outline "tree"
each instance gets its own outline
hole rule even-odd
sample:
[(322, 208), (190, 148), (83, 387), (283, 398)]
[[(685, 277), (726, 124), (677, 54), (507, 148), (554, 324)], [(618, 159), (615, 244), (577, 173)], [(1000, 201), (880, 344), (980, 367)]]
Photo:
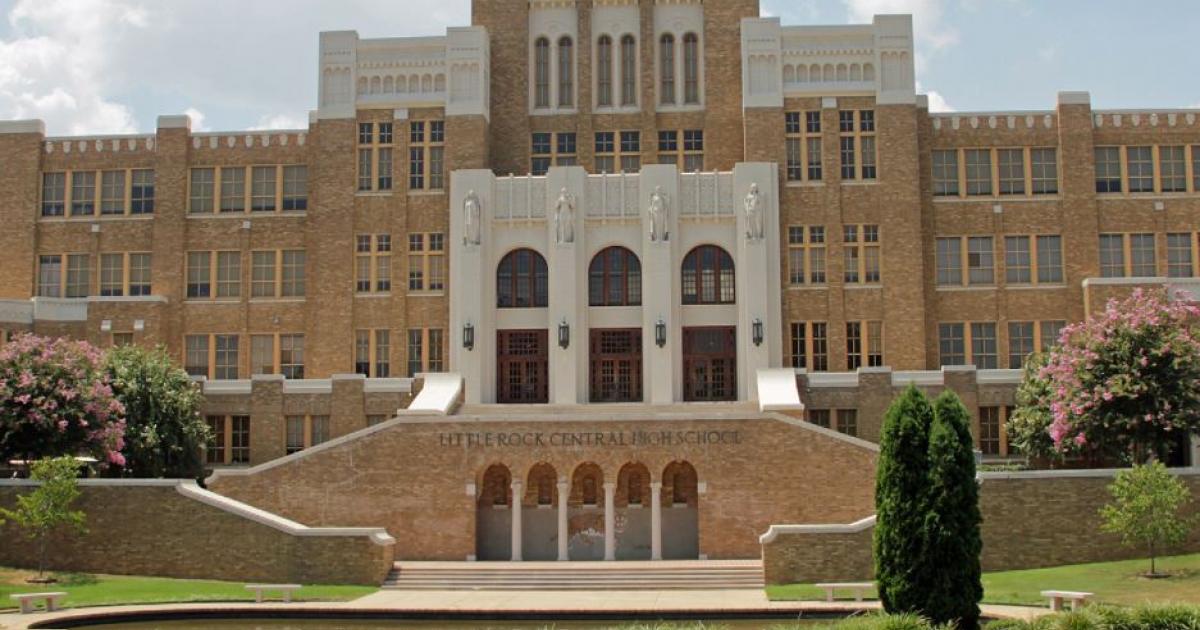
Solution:
[(1114, 500), (1101, 508), (1100, 514), (1104, 520), (1101, 530), (1120, 535), (1123, 544), (1132, 547), (1145, 546), (1150, 558), (1150, 576), (1156, 576), (1156, 555), (1167, 547), (1184, 541), (1195, 521), (1195, 517), (1184, 517), (1181, 512), (1192, 500), (1189, 490), (1183, 482), (1170, 473), (1161, 462), (1155, 461), (1118, 472), (1114, 481), (1108, 488)]
[(1057, 455), (1053, 441), (1048, 430), (1054, 419), (1047, 405), (1043, 405), (1042, 401), (1050, 400), (1054, 394), (1049, 379), (1039, 378), (1038, 373), (1047, 363), (1049, 357), (1048, 353), (1035, 353), (1028, 358), (1023, 367), (1023, 377), (1016, 391), (1016, 410), (1005, 424), (1010, 448), (1030, 458), (1039, 459), (1052, 459)]
[(196, 478), (203, 474), (202, 448), (209, 436), (209, 429), (200, 414), (201, 392), (185, 371), (177, 367), (163, 348), (150, 349), (134, 346), (125, 346), (111, 349), (106, 356), (104, 366), (116, 397), (124, 407), (128, 418), (125, 430), (125, 463), (122, 474), (134, 477), (167, 477)]
[(16, 508), (12, 510), (0, 508), (0, 515), (7, 519), (11, 519), (38, 548), (38, 574), (40, 579), (44, 574), (47, 544), (51, 536), (57, 532), (85, 533), (85, 514), (81, 511), (74, 511), (69, 508), (80, 494), (77, 483), (78, 464), (72, 456), (63, 456), (34, 462), (31, 467), (31, 478), (41, 483), (32, 492), (18, 496)]
[(961, 630), (974, 630), (979, 627), (979, 603), (983, 595), (980, 559), (982, 546), (980, 528), (982, 518), (978, 503), (979, 496), (969, 413), (956, 394), (947, 389), (934, 402), (934, 419), (930, 431), (928, 455), (930, 464), (927, 492), (927, 509), (922, 537), (926, 546), (923, 558), (930, 581), (923, 613), (935, 624), (953, 623)]
[(1103, 311), (1082, 322), (1065, 327), (1058, 345), (1051, 349), (1045, 365), (1028, 377), (1023, 389), (1036, 395), (1031, 403), (1053, 418), (1047, 431), (1058, 454), (1081, 453), (1094, 457), (1140, 462), (1162, 454), (1176, 442), (1175, 436), (1200, 431), (1200, 338), (1195, 327), (1200, 308), (1183, 300), (1170, 300), (1165, 291), (1137, 291), (1124, 301), (1110, 300)]
[(928, 440), (933, 411), (925, 395), (910, 385), (890, 406), (885, 416), (880, 445), (875, 493), (876, 523), (873, 542), (876, 578), (881, 601), (888, 612), (920, 612), (925, 602), (928, 577), (924, 570), (921, 534), (926, 510), (926, 486), (928, 482)]
[(102, 354), (88, 343), (60, 338), (53, 339), (22, 334), (0, 348), (0, 457), (5, 460), (18, 459), (29, 461), (63, 455), (92, 455), (108, 464), (119, 466), (123, 464), (124, 408), (114, 396), (110, 383), (101, 366)]

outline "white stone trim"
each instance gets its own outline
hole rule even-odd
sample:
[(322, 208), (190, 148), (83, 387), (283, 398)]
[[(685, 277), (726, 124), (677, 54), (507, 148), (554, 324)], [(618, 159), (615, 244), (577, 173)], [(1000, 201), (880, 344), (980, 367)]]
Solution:
[(803, 372), (806, 376), (808, 388), (817, 388), (859, 387), (859, 376), (857, 372)]
[(206, 379), (202, 381), (203, 385), (203, 393), (206, 395), (231, 395), (250, 394), (252, 391), (252, 381), (248, 379), (228, 380), (208, 380)]
[(981, 385), (988, 384), (1016, 384), (1020, 383), (1023, 371), (1020, 369), (984, 369), (976, 371), (976, 382)]
[(255, 466), (242, 468), (216, 468), (210, 476), (206, 479), (206, 483), (211, 483), (223, 477), (236, 477), (252, 475), (272, 469), (325, 451), (347, 442), (363, 437), (396, 425), (401, 423), (397, 417), (376, 425), (364, 428), (288, 455), (274, 459)]
[(1057, 103), (1060, 105), (1090, 105), (1091, 100), (1089, 91), (1060, 91), (1057, 95)]
[(800, 398), (794, 370), (787, 368), (757, 369), (756, 376), (757, 394), (760, 412), (789, 410), (802, 411), (805, 407)]
[(190, 131), (191, 127), (191, 121), (190, 116), (186, 114), (180, 115), (160, 115), (157, 119), (157, 129), (184, 129)]
[(412, 402), (407, 409), (400, 410), (400, 415), (431, 414), (444, 416), (450, 414), (461, 400), (465, 381), (460, 373), (429, 373), (424, 375), (424, 385), (421, 391)]
[(0, 299), (0, 322), (28, 325), (32, 325), (34, 321), (34, 303), (30, 300)]
[(18, 120), (0, 121), (0, 134), (10, 134), (33, 133), (45, 136), (45, 125), (43, 121), (39, 119), (29, 119), (25, 120)]
[(332, 379), (303, 379), (297, 380), (283, 379), (282, 391), (286, 394), (328, 394), (332, 393)]
[(917, 371), (897, 371), (892, 373), (892, 387), (904, 387), (910, 384), (918, 386), (941, 386), (945, 383), (943, 371), (923, 370)]
[(849, 534), (863, 532), (875, 526), (876, 516), (872, 515), (849, 524), (810, 524), (772, 525), (768, 528), (767, 532), (760, 536), (760, 544), (768, 544), (775, 541), (780, 534)]
[(89, 296), (86, 298), (88, 303), (166, 303), (170, 300), (165, 296), (159, 295), (150, 295), (146, 296)]
[(1082, 287), (1099, 286), (1121, 286), (1151, 284), (1166, 284), (1169, 282), (1181, 280), (1159, 276), (1147, 276), (1145, 277), (1115, 277), (1111, 278), (1099, 277), (1093, 277), (1085, 278), (1082, 282)]
[[(363, 389), (364, 393), (411, 393), (413, 385), (413, 379), (405, 378), (369, 378), (364, 380)], [(334, 375), (335, 380), (339, 375)]]
[[(984, 472), (978, 473), (978, 478), (983, 481), (990, 480), (1033, 479), (1084, 478), (1111, 478), (1125, 468), (1111, 468), (1109, 469), (1055, 470), (1043, 470), (1000, 472)], [(1200, 467), (1190, 467), (1186, 468), (1168, 468), (1169, 473), (1179, 476), (1200, 476)]]

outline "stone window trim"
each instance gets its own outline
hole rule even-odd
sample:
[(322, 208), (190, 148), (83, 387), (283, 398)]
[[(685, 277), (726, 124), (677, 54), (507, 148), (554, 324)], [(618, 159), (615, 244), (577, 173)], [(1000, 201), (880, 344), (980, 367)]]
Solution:
[(408, 377), (416, 377), (419, 373), (428, 372), (445, 372), (445, 339), (444, 328), (411, 328), (406, 331), (406, 365)]
[(1159, 251), (1158, 237), (1157, 233), (1105, 232), (1099, 235), (1100, 277), (1145, 278), (1159, 277), (1158, 251)]
[(823, 179), (823, 141), (822, 137), (820, 111), (797, 111), (785, 112), (785, 136), (786, 150), (785, 177), (788, 185), (821, 184)]
[(96, 294), (96, 283), (92, 269), (92, 254), (82, 252), (41, 253), (37, 257), (37, 283), (36, 294), (40, 297), (82, 299)]
[(882, 320), (846, 321), (846, 356), (847, 370), (854, 371), (861, 367), (880, 367), (884, 365), (884, 325)]
[(839, 144), (838, 148), (840, 177), (842, 181), (851, 182), (871, 183), (878, 180), (878, 162), (876, 140), (876, 119), (874, 110), (838, 110), (838, 122)]
[(209, 443), (204, 446), (204, 455), (206, 464), (214, 466), (248, 465), (250, 461), (250, 415), (206, 415), (205, 419), (209, 426), (211, 435)]
[(529, 70), (529, 113), (534, 116), (576, 113), (576, 101), (579, 73), (578, 68), (580, 55), (578, 54), (575, 38), (571, 33), (539, 33), (531, 35), (528, 66)]
[[(957, 200), (1054, 198), (1060, 190), (1057, 146), (999, 146), (994, 147), (971, 147), (939, 148), (932, 151), (933, 198), (936, 203)], [(968, 179), (968, 153), (978, 157), (977, 163), (986, 163), (991, 177)], [(970, 187), (971, 183), (976, 184), (973, 193)], [(1019, 168), (1019, 172), (1012, 168), (1015, 163)]]
[(356, 189), (358, 194), (370, 194), (374, 193), (391, 194), (394, 188), (395, 165), (394, 150), (396, 144), (395, 121), (359, 121), (356, 148), (357, 162)]
[[(938, 323), (938, 350), (939, 366), (960, 365), (975, 365), (977, 369), (996, 369), (999, 365), (999, 327), (995, 321), (956, 321)], [(946, 344), (957, 342), (952, 352), (946, 352)], [(985, 349), (990, 349), (990, 352), (984, 352)], [(961, 345), (961, 351), (956, 345)]]
[(369, 378), (386, 378), (391, 376), (391, 355), (392, 347), (391, 330), (383, 328), (355, 330), (355, 373), (364, 375)]
[(304, 300), (306, 293), (306, 274), (307, 258), (305, 249), (276, 249), (272, 250), (254, 250), (250, 251), (251, 261), (251, 284), (250, 301), (285, 300)]
[[(640, 48), (637, 43), (637, 36), (631, 33), (616, 34), (610, 33), (601, 33), (595, 39), (593, 57), (595, 65), (593, 76), (594, 109), (601, 112), (622, 111), (637, 111), (640, 77), (637, 72), (640, 65)], [(607, 68), (604, 67), (606, 62), (604, 50), (607, 45)], [(607, 83), (608, 94), (605, 100), (604, 87)]]
[(330, 416), (326, 414), (290, 414), (285, 416), (284, 447), (286, 456), (320, 444), (331, 439), (330, 426)]
[(250, 375), (271, 374), (280, 374), (289, 379), (304, 379), (305, 347), (304, 334), (299, 332), (250, 332)]
[(655, 74), (658, 97), (656, 107), (657, 112), (692, 111), (703, 109), (705, 100), (704, 71), (704, 39), (701, 33), (689, 30), (681, 33), (660, 31), (655, 34)]
[[(188, 177), (188, 194), (186, 215), (190, 218), (211, 216), (240, 217), (247, 215), (257, 216), (286, 214), (290, 215), (303, 214), (307, 211), (307, 164), (284, 163), (280, 164), (259, 164), (224, 166), (219, 165), (190, 167)], [(237, 171), (241, 172), (241, 199), (238, 207), (222, 210), (223, 202), (230, 197), (221, 194), (224, 178)], [(260, 177), (270, 169), (272, 177), (258, 182), (270, 181), (270, 187), (274, 189), (273, 195), (265, 196), (260, 191), (256, 191), (256, 173)], [(300, 190), (284, 190), (292, 186), (300, 186)], [(269, 208), (265, 200), (270, 199)]]
[[(1194, 144), (1137, 144), (1133, 145), (1099, 145), (1095, 146), (1096, 164), (1096, 193), (1103, 197), (1194, 194), (1200, 190), (1200, 145)], [(1100, 165), (1102, 156), (1108, 166), (1103, 170)], [(1113, 163), (1112, 158), (1116, 158), (1119, 162)]]
[(408, 234), (408, 272), (407, 293), (414, 294), (441, 295), (445, 292), (447, 261), (444, 232), (413, 232)]
[(1005, 252), (1002, 261), (1004, 267), (1003, 282), (1006, 287), (1040, 287), (1045, 286), (1059, 288), (1065, 286), (1065, 268), (1063, 260), (1062, 236), (1057, 234), (1007, 234), (1001, 238)]
[(355, 295), (389, 295), (392, 287), (392, 254), (393, 248), (391, 234), (356, 234), (355, 271)]
[(183, 362), (185, 370), (192, 376), (201, 376), (211, 380), (225, 380), (238, 379), (244, 373), (242, 362), (245, 357), (241, 350), (240, 334), (236, 333), (200, 333), (196, 334), (185, 334), (183, 342)]
[(84, 219), (138, 217), (153, 214), (156, 194), (155, 173), (154, 168), (131, 167), (112, 169), (85, 169), (42, 172), (39, 206), (41, 219)]
[(824, 226), (788, 225), (788, 284), (791, 288), (808, 286), (825, 287), (827, 282), (827, 264), (826, 231)]
[(152, 294), (152, 254), (148, 252), (102, 252), (100, 256), (99, 275), (99, 290), (98, 295), (106, 297), (139, 296), (147, 296)]
[(845, 224), (842, 231), (843, 265), (843, 281), (848, 285), (872, 286), (881, 284), (882, 264), (882, 240), (879, 224)]
[(792, 321), (789, 326), (790, 339), (788, 363), (791, 367), (805, 369), (810, 372), (823, 372), (829, 370), (829, 331), (827, 322), (803, 321)]

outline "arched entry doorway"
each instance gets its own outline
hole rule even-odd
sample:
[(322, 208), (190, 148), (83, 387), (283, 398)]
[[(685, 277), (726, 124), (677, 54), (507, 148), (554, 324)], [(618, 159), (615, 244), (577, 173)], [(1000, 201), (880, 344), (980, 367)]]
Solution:
[(544, 462), (535, 465), (530, 469), (524, 491), (524, 499), (522, 503), (522, 559), (532, 561), (557, 559), (557, 548), (558, 532), (556, 507), (559, 500), (557, 489), (557, 475), (553, 466)]
[(698, 534), (698, 480), (695, 468), (688, 461), (676, 461), (667, 465), (663, 471), (661, 504), (662, 508), (662, 551), (663, 559), (697, 559), (699, 555)]
[(624, 465), (619, 471), (615, 499), (615, 520), (616, 560), (649, 560), (652, 556), (652, 496), (649, 471), (644, 464), (631, 462)]
[(597, 464), (588, 462), (579, 465), (573, 473), (568, 505), (568, 559), (573, 560), (603, 560), (605, 553), (605, 523), (603, 481), (603, 472)]
[(512, 555), (512, 516), (511, 475), (509, 469), (502, 464), (494, 464), (487, 468), (483, 475), (477, 501), (476, 542), (476, 559), (481, 560), (510, 560)]

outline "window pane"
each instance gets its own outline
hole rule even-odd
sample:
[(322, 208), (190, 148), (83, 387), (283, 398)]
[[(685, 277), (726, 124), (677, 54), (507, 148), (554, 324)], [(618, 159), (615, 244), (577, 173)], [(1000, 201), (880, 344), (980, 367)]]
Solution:
[[(1006, 283), (1022, 284), (1032, 282), (1032, 265), (1030, 245), (1030, 238), (1026, 236), (1007, 236), (1005, 240)], [(1039, 259), (1041, 253), (1039, 250)]]
[(1096, 187), (1096, 193), (1122, 192), (1121, 177), (1120, 147), (1095, 147), (1094, 152)]
[(131, 172), (131, 214), (153, 214), (155, 194), (155, 171), (150, 169), (136, 169)]
[(270, 374), (274, 373), (274, 356), (275, 340), (273, 335), (251, 335), (251, 374)]
[(254, 251), (252, 255), (252, 297), (274, 297), (276, 293), (275, 289), (276, 253), (272, 251)]
[(1167, 255), (1168, 277), (1193, 277), (1193, 258), (1192, 247), (1193, 237), (1192, 233), (1169, 233), (1167, 237)]
[(1156, 276), (1155, 235), (1151, 234), (1129, 234), (1130, 244), (1130, 258), (1132, 277), (1151, 277)]
[(1125, 277), (1125, 267), (1123, 243), (1123, 236), (1119, 234), (1100, 234), (1099, 239), (1099, 256), (1101, 277)]
[(1027, 356), (1034, 352), (1034, 322), (1010, 322), (1008, 326), (1009, 344), (1009, 351), (1008, 368), (1017, 369), (1022, 367)]
[(1025, 193), (1024, 180), (1025, 174), (1023, 149), (999, 149), (998, 154), (999, 190), (1000, 195), (1020, 195)]
[(1129, 188), (1129, 192), (1154, 192), (1153, 156), (1152, 146), (1132, 146), (1126, 148)]
[(945, 286), (962, 285), (962, 266), (960, 246), (961, 239), (957, 237), (936, 238), (937, 284)]
[(996, 327), (995, 323), (972, 323), (971, 327), (972, 341), (972, 356), (974, 364), (980, 369), (994, 369), (998, 367), (997, 354)]
[(101, 176), (102, 181), (101, 190), (101, 214), (123, 214), (125, 210), (125, 185), (126, 171), (104, 171)]
[(71, 173), (72, 194), (71, 211), (72, 216), (92, 215), (95, 211), (96, 173), (91, 171), (75, 172)]
[(956, 324), (944, 324), (939, 324), (939, 355), (940, 365), (963, 365), (966, 361), (965, 348), (964, 325), (960, 323)]
[(191, 172), (191, 176), (189, 192), (189, 211), (193, 213), (205, 213), (214, 211), (214, 192), (215, 172), (213, 168), (193, 168)]
[(221, 195), (220, 208), (221, 212), (243, 212), (245, 208), (245, 169), (241, 167), (221, 168)]
[(993, 263), (993, 243), (991, 237), (969, 237), (968, 242), (968, 261), (969, 284), (994, 284)]
[(272, 166), (261, 166), (252, 168), (251, 211), (275, 211), (276, 182), (276, 168)]
[(1057, 161), (1056, 148), (1036, 148), (1031, 150), (1032, 194), (1054, 194), (1058, 193), (1057, 170)]
[(1063, 269), (1061, 237), (1056, 235), (1037, 236), (1037, 249), (1038, 283), (1060, 283), (1064, 281)]
[(938, 196), (955, 196), (959, 195), (958, 180), (958, 173), (957, 150), (936, 150), (932, 152), (933, 176), (933, 195)]
[(987, 149), (969, 149), (964, 151), (966, 174), (966, 191), (968, 195), (992, 195), (991, 151)]

